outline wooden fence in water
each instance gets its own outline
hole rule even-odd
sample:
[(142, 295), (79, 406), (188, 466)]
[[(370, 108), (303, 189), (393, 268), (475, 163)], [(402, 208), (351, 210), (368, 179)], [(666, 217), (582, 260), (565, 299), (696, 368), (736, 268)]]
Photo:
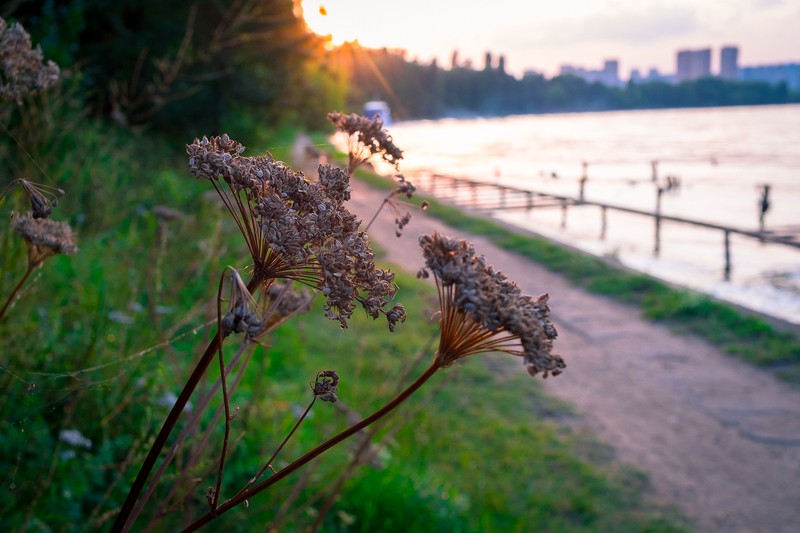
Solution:
[(600, 239), (605, 239), (607, 230), (607, 211), (616, 211), (651, 218), (654, 222), (654, 255), (659, 256), (661, 249), (661, 228), (664, 221), (720, 231), (723, 239), (724, 259), (724, 279), (729, 282), (732, 268), (731, 249), (731, 234), (755, 239), (763, 243), (770, 243), (800, 248), (800, 226), (785, 228), (781, 230), (766, 230), (763, 225), (763, 212), (761, 228), (757, 231), (681, 217), (661, 214), (661, 195), (666, 190), (660, 186), (656, 188), (656, 210), (650, 211), (588, 200), (583, 197), (583, 186), (586, 180), (582, 180), (579, 195), (575, 197), (559, 195), (504, 185), (426, 172), (414, 173), (412, 179), (417, 187), (435, 197), (462, 207), (483, 211), (514, 210), (529, 210), (547, 208), (560, 208), (562, 213), (561, 227), (566, 227), (568, 208), (592, 206), (600, 209)]

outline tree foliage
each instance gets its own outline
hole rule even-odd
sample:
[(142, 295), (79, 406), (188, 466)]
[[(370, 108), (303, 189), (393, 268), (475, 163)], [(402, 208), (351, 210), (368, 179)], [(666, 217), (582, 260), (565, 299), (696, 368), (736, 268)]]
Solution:
[(42, 46), (46, 55), (63, 67), (75, 67), (79, 72), (89, 107), (98, 114), (109, 116), (123, 124), (191, 134), (197, 131), (218, 132), (222, 123), (256, 112), (265, 123), (276, 124), (288, 122), (312, 126), (322, 126), (325, 113), (306, 109), (306, 102), (313, 101), (328, 110), (338, 103), (333, 98), (337, 93), (325, 70), (311, 67), (319, 62), (323, 52), (321, 39), (308, 31), (292, 0), (197, 0), (193, 2), (166, 2), (159, 0), (66, 0), (20, 3), (12, 12), (0, 14), (10, 20), (22, 23)]

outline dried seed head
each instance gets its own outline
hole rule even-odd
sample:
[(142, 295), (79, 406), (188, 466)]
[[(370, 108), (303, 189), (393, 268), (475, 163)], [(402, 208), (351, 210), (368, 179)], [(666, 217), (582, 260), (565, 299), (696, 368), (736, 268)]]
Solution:
[(48, 219), (36, 218), (31, 214), (17, 215), (12, 222), (12, 228), (20, 234), (26, 242), (28, 249), (28, 263), (30, 268), (40, 265), (47, 257), (57, 254), (63, 254), (67, 255), (75, 253), (77, 249), (72, 231), (68, 223)]
[(395, 329), (397, 323), (404, 323), (407, 317), (407, 313), (404, 307), (400, 304), (397, 304), (385, 314), (388, 322), (389, 330), (393, 332)]
[(432, 272), (437, 282), (442, 310), (442, 336), (436, 359), (445, 367), (458, 359), (474, 353), (497, 350), (521, 356), (531, 376), (538, 373), (558, 375), (565, 366), (563, 359), (552, 351), (557, 332), (549, 318), (548, 295), (533, 298), (522, 294), (517, 285), (487, 264), (485, 257), (476, 255), (473, 245), (467, 241), (448, 238), (436, 233), (419, 238), (426, 262), (426, 269)]
[(36, 93), (53, 85), (59, 80), (59, 67), (51, 61), (43, 62), (43, 55), (39, 46), (32, 48), (30, 36), (20, 24), (9, 25), (4, 19), (0, 17), (0, 67), (2, 71), (0, 78), (0, 99), (21, 101), (22, 97)]
[(338, 389), (339, 378), (335, 370), (324, 370), (319, 372), (313, 385), (312, 384), (313, 395), (323, 401), (331, 403), (335, 403), (338, 399), (337, 395)]
[(322, 291), (326, 298), (325, 310), (328, 317), (337, 320), (343, 328), (359, 302), (372, 318), (378, 317), (396, 292), (393, 274), (375, 267), (374, 258), (367, 235), (359, 230), (360, 221), (342, 205), (350, 197), (349, 174), (329, 165), (320, 165), (320, 181), (314, 182), (271, 157), (244, 157), (242, 145), (226, 136), (198, 139), (187, 147), (190, 170), (196, 176), (210, 179), (242, 230), (255, 264), (255, 273), (264, 280), (292, 279)]
[(338, 112), (328, 113), (328, 120), (340, 131), (346, 134), (349, 138), (350, 166), (349, 170), (351, 174), (359, 166), (375, 155), (379, 155), (385, 161), (397, 167), (399, 160), (403, 158), (402, 151), (394, 144), (390, 135), (383, 127), (383, 122), (375, 117), (371, 119), (354, 113), (349, 115)]

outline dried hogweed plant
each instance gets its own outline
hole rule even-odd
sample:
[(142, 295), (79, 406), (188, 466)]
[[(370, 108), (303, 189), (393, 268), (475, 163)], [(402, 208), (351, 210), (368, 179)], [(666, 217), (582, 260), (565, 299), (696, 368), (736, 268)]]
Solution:
[[(21, 178), (12, 181), (1, 190), (0, 202), (14, 185), (18, 185), (28, 197), (31, 210), (29, 214), (14, 214), (11, 223), (12, 228), (25, 239), (28, 255), (27, 268), (21, 280), (12, 290), (0, 311), (0, 320), (4, 316), (9, 307), (32, 272), (43, 263), (46, 258), (56, 254), (73, 254), (77, 249), (71, 229), (67, 223), (46, 220), (65, 193), (62, 189), (35, 183), (27, 179)], [(59, 68), (51, 61), (44, 62), (40, 46), (32, 47), (30, 36), (20, 24), (10, 25), (0, 16), (0, 101), (12, 101), (19, 105), (24, 97), (33, 95), (54, 85), (59, 80)], [(13, 137), (4, 124), (0, 121), (4, 129)]]
[(2, 319), (21, 288), (33, 272), (49, 257), (59, 254), (69, 255), (77, 251), (74, 236), (70, 227), (67, 223), (41, 218), (37, 218), (35, 214), (15, 215), (12, 221), (12, 228), (24, 239), (27, 249), (27, 268), (22, 278), (12, 290), (0, 311), (0, 319)]
[(23, 97), (48, 88), (56, 83), (59, 78), (59, 67), (51, 61), (44, 62), (42, 52), (39, 46), (32, 47), (30, 36), (20, 24), (9, 24), (0, 16), (0, 93), (0, 99), (15, 101), (19, 103)]
[(355, 114), (346, 114), (339, 112), (328, 113), (328, 119), (335, 127), (339, 131), (346, 135), (348, 140), (348, 174), (353, 175), (356, 169), (378, 154), (386, 162), (397, 168), (403, 152), (395, 145), (391, 136), (384, 128), (382, 121), (376, 118), (369, 118)]
[[(377, 154), (386, 162), (398, 169), (399, 163), (403, 157), (402, 152), (394, 143), (390, 134), (384, 129), (382, 120), (375, 118), (368, 118), (355, 114), (348, 115), (338, 112), (328, 113), (328, 120), (334, 125), (337, 130), (347, 137), (348, 145), (348, 174), (352, 177), (356, 169), (367, 162)], [(365, 227), (365, 232), (369, 229), (384, 207), (388, 206), (393, 211), (396, 235), (400, 237), (403, 229), (410, 221), (411, 215), (407, 207), (413, 205), (407, 202), (412, 197), (417, 188), (401, 174), (397, 173), (392, 177), (396, 184), (388, 193), (372, 218)], [(420, 205), (423, 210), (429, 206), (426, 201)], [(405, 212), (400, 206), (406, 205)], [(406, 197), (406, 201), (401, 198)]]
[[(221, 493), (231, 429), (236, 413), (228, 400), (247, 364), (246, 350), (291, 315), (305, 309), (314, 294), (323, 295), (325, 315), (345, 328), (358, 303), (371, 318), (385, 317), (391, 331), (407, 317), (402, 304), (387, 308), (397, 289), (391, 272), (376, 268), (369, 241), (358, 220), (344, 206), (351, 193), (349, 179), (356, 162), (376, 154), (395, 164), (402, 156), (378, 121), (331, 113), (331, 120), (358, 141), (361, 148), (351, 151), (348, 171), (329, 165), (320, 165), (316, 182), (269, 156), (245, 157), (243, 146), (226, 136), (198, 139), (187, 147), (191, 174), (210, 181), (244, 237), (251, 258), (250, 279), (246, 284), (234, 268), (223, 273), (217, 298), (217, 332), (185, 385), (147, 455), (111, 531), (129, 531), (178, 448), (197, 424), (199, 413), (193, 416), (165, 457), (146, 490), (145, 485), (177, 421), (214, 356), (218, 357), (220, 376), (218, 383), (200, 399), (199, 406), (205, 409), (212, 395), (221, 390), (223, 405), (213, 420), (224, 416), (224, 435), (217, 467), (216, 483), (205, 492), (209, 510), (184, 529), (196, 530), (277, 483), (338, 444), (389, 415), (440, 370), (472, 354), (500, 351), (521, 357), (530, 375), (558, 375), (565, 367), (563, 359), (552, 351), (556, 330), (549, 320), (548, 295), (533, 298), (522, 294), (517, 286), (476, 254), (472, 244), (436, 234), (419, 239), (426, 265), (419, 276), (434, 276), (438, 289), (440, 332), (432, 363), (417, 379), (370, 416), (350, 421), (349, 427), (277, 470), (274, 461), (300, 426), (317, 400), (334, 403), (338, 400), (339, 375), (333, 370), (320, 370), (311, 386), (310, 403), (268, 461), (227, 500)], [(222, 343), (237, 334), (243, 335), (242, 345), (226, 364)], [(174, 497), (177, 484), (187, 480), (182, 472), (158, 515), (177, 509), (181, 498)], [(400, 177), (396, 194), (412, 195), (415, 187)], [(291, 288), (294, 283), (309, 288), (313, 294), (299, 297)], [(226, 378), (239, 359), (244, 359), (232, 384)], [(201, 442), (206, 442), (212, 429), (209, 425)]]
[[(391, 331), (407, 317), (401, 304), (388, 307), (397, 290), (392, 273), (376, 266), (366, 233), (359, 228), (359, 220), (343, 206), (350, 196), (349, 174), (342, 169), (328, 165), (319, 166), (319, 181), (312, 181), (271, 156), (243, 156), (244, 146), (224, 134), (219, 137), (197, 139), (187, 147), (190, 172), (196, 177), (209, 180), (243, 236), (252, 260), (250, 282), (238, 282), (240, 294), (269, 294), (278, 281), (293, 281), (308, 287), (324, 297), (326, 317), (338, 321), (343, 329), (359, 304), (371, 318), (385, 317)], [(259, 329), (259, 334), (266, 333), (269, 328), (259, 328), (258, 320), (265, 324), (276, 323), (275, 319), (257, 319), (246, 313), (242, 302), (237, 315), (226, 315), (220, 319), (217, 335), (210, 342), (173, 406), (142, 465), (114, 526), (115, 531), (128, 530), (151, 490), (145, 491), (145, 485), (184, 408), (228, 334), (242, 330), (253, 338), (251, 328)], [(217, 485), (208, 495), (213, 512), (218, 505), (220, 480), (226, 452), (224, 444)], [(220, 354), (221, 373), (225, 366)], [(226, 412), (227, 425), (231, 413)]]

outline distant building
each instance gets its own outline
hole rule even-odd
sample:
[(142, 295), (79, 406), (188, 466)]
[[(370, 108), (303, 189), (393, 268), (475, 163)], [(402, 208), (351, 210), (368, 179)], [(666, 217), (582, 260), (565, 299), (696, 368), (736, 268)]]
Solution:
[(734, 80), (738, 78), (738, 73), (739, 69), (738, 62), (739, 51), (737, 46), (726, 46), (721, 49), (720, 56), (720, 70), (719, 74), (721, 78), (728, 80)]
[(597, 82), (609, 86), (618, 86), (622, 85), (619, 75), (619, 63), (617, 59), (605, 60), (602, 70), (590, 70), (566, 64), (560, 66), (560, 75), (572, 75), (583, 79), (590, 83)]
[(800, 90), (800, 63), (787, 63), (789, 64), (770, 65), (743, 67), (739, 68), (739, 79), (750, 81), (760, 81), (775, 84), (785, 82), (790, 90)]
[(677, 52), (677, 66), (676, 79), (677, 83), (693, 80), (711, 75), (711, 48), (695, 50), (682, 50)]

